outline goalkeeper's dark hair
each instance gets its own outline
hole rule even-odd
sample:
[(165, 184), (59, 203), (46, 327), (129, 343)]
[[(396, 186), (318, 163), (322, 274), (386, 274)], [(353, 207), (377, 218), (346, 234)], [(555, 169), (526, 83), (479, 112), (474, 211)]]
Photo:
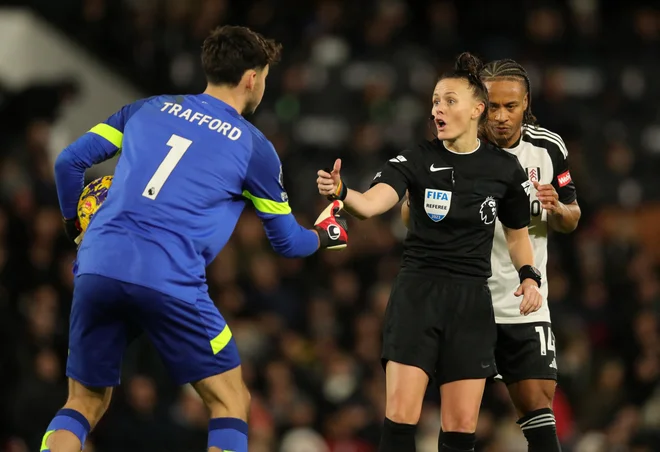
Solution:
[(213, 30), (203, 43), (201, 59), (203, 68), (208, 82), (215, 85), (224, 85), (237, 86), (247, 69), (260, 70), (267, 65), (275, 64), (280, 60), (282, 45), (271, 39), (264, 38), (261, 34), (255, 32), (246, 27), (225, 25)]
[(483, 67), (480, 73), (481, 78), (484, 82), (499, 79), (503, 79), (519, 81), (524, 83), (527, 93), (528, 100), (527, 107), (523, 116), (523, 124), (528, 125), (537, 125), (537, 120), (532, 111), (532, 95), (529, 77), (523, 66), (514, 60), (510, 59), (502, 59), (490, 62)]
[(484, 84), (479, 75), (484, 67), (483, 62), (476, 56), (468, 52), (464, 52), (457, 57), (453, 70), (444, 73), (439, 77), (438, 82), (444, 79), (462, 79), (467, 81), (473, 92), (475, 98), (483, 102), (485, 106), (484, 110), (479, 119), (480, 124), (486, 122), (489, 102), (488, 97), (488, 92)]

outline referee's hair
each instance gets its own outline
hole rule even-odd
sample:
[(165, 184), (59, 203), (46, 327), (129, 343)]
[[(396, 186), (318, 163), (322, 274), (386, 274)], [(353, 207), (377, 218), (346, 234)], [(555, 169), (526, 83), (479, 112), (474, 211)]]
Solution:
[(519, 81), (523, 82), (527, 91), (528, 100), (527, 107), (523, 116), (523, 124), (528, 125), (537, 125), (537, 120), (532, 111), (532, 99), (531, 86), (528, 74), (522, 65), (511, 59), (502, 59), (493, 61), (485, 65), (480, 72), (481, 79), (485, 82), (497, 79), (505, 79)]
[(485, 104), (485, 108), (479, 120), (480, 124), (485, 123), (487, 119), (488, 107), (489, 103), (488, 96), (488, 92), (480, 76), (484, 66), (482, 61), (477, 57), (468, 52), (463, 52), (457, 58), (453, 70), (442, 74), (438, 80), (438, 82), (444, 79), (462, 79), (466, 80), (472, 89), (474, 96)]
[(227, 85), (234, 86), (238, 85), (246, 71), (251, 69), (256, 70), (262, 69), (267, 65), (275, 64), (280, 60), (282, 45), (271, 39), (268, 39), (246, 27), (228, 25), (215, 28), (204, 41), (201, 55), (202, 65), (208, 82), (215, 85)]

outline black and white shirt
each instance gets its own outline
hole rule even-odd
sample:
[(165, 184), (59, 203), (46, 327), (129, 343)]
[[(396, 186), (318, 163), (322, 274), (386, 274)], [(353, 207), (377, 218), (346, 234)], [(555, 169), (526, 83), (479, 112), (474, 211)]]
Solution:
[[(513, 295), (519, 284), (518, 274), (511, 261), (501, 223), (497, 221), (492, 253), (492, 277), (488, 280), (492, 296), (496, 321), (501, 324), (508, 323), (550, 322), (550, 315), (547, 302), (548, 288), (546, 277), (546, 269), (548, 256), (547, 247), (548, 224), (547, 211), (543, 210), (536, 196), (536, 188), (531, 187), (529, 206), (531, 217), (529, 232), (533, 248), (536, 266), (542, 273), (544, 280), (541, 290), (545, 300), (540, 310), (525, 316), (520, 315), (519, 310), (521, 299)], [(505, 151), (517, 157), (530, 182), (537, 181), (541, 184), (552, 184), (559, 195), (559, 201), (567, 205), (576, 200), (576, 191), (568, 167), (566, 146), (559, 135), (541, 127), (523, 126), (521, 139), (517, 145)]]
[(446, 149), (442, 142), (436, 139), (423, 142), (393, 158), (376, 175), (371, 185), (385, 183), (394, 188), (401, 199), (408, 189), (410, 204), (410, 222), (407, 236), (405, 240), (402, 266), (404, 271), (424, 272), (432, 276), (444, 276), (471, 278), (486, 281), (491, 274), (491, 253), (496, 220), (513, 229), (521, 229), (530, 223), (529, 198), (530, 183), (528, 177), (515, 156), (488, 143), (480, 142), (477, 148), (469, 153), (460, 154)]

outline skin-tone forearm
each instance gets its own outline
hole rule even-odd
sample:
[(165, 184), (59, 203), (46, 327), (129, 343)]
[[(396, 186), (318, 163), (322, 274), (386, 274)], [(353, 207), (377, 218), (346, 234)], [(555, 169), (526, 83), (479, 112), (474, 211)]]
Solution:
[(345, 195), (343, 199), (343, 210), (355, 217), (361, 220), (370, 218), (386, 212), (396, 205), (399, 201), (399, 196), (396, 190), (391, 186), (385, 183), (378, 183), (364, 193), (346, 188), (340, 176), (341, 160), (337, 159), (332, 170), (322, 170), (318, 171), (317, 185), (321, 195), (337, 197)]
[(362, 220), (370, 218), (375, 215), (370, 206), (367, 198), (364, 194), (354, 190), (348, 189), (346, 198), (344, 200), (344, 210), (356, 218)]
[(575, 230), (581, 216), (581, 211), (577, 201), (575, 201), (569, 204), (564, 204), (559, 202), (556, 208), (553, 212), (548, 212), (548, 225), (554, 230), (561, 233), (569, 233)]
[(504, 231), (510, 256), (515, 268), (517, 270), (526, 265), (534, 266), (534, 258), (532, 244), (526, 227), (521, 229), (509, 229), (505, 227)]
[(396, 205), (399, 201), (398, 195), (392, 187), (386, 184), (377, 184), (365, 193), (361, 193), (352, 189), (348, 189), (346, 197), (344, 200), (344, 210), (353, 216), (361, 220), (368, 219), (386, 212)]

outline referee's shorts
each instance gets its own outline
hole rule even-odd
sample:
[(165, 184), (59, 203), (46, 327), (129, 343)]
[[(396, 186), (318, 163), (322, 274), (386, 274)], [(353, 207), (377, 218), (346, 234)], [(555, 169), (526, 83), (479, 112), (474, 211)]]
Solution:
[(494, 352), (497, 338), (497, 333), (490, 292), (486, 282), (432, 276), (404, 271), (397, 276), (391, 293), (384, 320), (382, 361), (383, 367), (390, 361), (421, 368), (439, 385), (459, 380), (489, 378), (497, 374)]

